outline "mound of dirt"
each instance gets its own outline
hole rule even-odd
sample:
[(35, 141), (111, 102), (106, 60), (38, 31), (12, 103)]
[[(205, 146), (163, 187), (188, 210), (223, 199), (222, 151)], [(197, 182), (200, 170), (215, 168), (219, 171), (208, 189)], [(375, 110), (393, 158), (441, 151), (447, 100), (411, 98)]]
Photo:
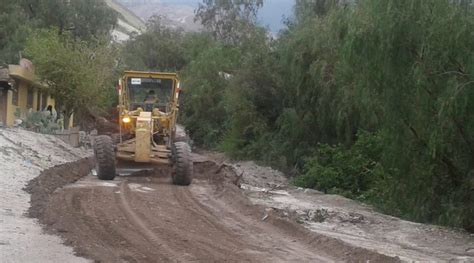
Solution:
[(83, 158), (81, 160), (56, 166), (45, 170), (37, 177), (30, 181), (24, 190), (31, 194), (31, 205), (28, 211), (28, 216), (41, 219), (45, 211), (45, 208), (49, 202), (51, 197), (56, 190), (68, 184), (75, 182), (89, 173), (94, 165), (94, 162), (92, 158)]

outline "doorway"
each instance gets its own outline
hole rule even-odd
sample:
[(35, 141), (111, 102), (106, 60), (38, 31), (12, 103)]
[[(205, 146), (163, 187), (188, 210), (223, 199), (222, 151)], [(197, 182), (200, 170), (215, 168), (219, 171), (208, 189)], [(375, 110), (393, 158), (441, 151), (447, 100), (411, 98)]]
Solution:
[(0, 82), (0, 123), (4, 125), (6, 125), (7, 117), (7, 98), (8, 98), (7, 94), (9, 87), (8, 82)]

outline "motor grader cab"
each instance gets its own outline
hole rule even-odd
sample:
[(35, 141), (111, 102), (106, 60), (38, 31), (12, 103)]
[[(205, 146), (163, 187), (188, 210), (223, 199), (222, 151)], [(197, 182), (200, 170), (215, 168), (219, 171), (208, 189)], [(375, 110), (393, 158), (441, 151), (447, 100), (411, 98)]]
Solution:
[(187, 142), (178, 141), (176, 135), (176, 121), (178, 113), (178, 99), (180, 91), (180, 83), (176, 73), (125, 71), (118, 84), (119, 106), (118, 104), (120, 132), (118, 141), (115, 145), (111, 137), (103, 135), (96, 137), (94, 148), (97, 163), (96, 167), (98, 178), (104, 180), (113, 180), (116, 175), (115, 161), (120, 160), (139, 163), (145, 163), (167, 165), (173, 166), (172, 178), (174, 184), (187, 185), (191, 183), (193, 175), (193, 166), (190, 147)]

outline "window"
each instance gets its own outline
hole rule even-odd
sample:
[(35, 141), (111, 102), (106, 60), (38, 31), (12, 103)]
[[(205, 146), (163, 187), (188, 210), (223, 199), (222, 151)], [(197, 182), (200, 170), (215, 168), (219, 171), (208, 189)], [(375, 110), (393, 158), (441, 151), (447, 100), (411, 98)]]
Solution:
[(27, 100), (27, 106), (26, 104), (28, 111), (31, 108), (33, 108), (34, 96), (34, 91), (32, 87), (30, 86), (28, 87)]
[(127, 85), (129, 89), (129, 94), (132, 110), (136, 109), (137, 107), (141, 107), (148, 111), (152, 110), (147, 108), (151, 108), (157, 107), (162, 111), (167, 111), (167, 107), (172, 98), (173, 84), (174, 84), (172, 79), (148, 78), (129, 78), (127, 81)]

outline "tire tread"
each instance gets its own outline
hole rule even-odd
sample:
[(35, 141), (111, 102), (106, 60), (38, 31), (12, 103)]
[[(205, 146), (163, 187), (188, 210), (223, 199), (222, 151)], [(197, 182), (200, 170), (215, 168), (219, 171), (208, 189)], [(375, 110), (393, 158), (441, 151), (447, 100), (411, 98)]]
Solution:
[(175, 165), (175, 169), (173, 177), (173, 183), (177, 185), (190, 185), (192, 181), (193, 177), (193, 163), (191, 157), (191, 152), (189, 144), (185, 142), (174, 142)]
[(97, 175), (99, 179), (104, 180), (112, 180), (116, 177), (115, 156), (114, 147), (113, 142), (111, 137), (104, 135), (100, 135), (95, 138), (95, 143), (94, 147), (97, 166)]

